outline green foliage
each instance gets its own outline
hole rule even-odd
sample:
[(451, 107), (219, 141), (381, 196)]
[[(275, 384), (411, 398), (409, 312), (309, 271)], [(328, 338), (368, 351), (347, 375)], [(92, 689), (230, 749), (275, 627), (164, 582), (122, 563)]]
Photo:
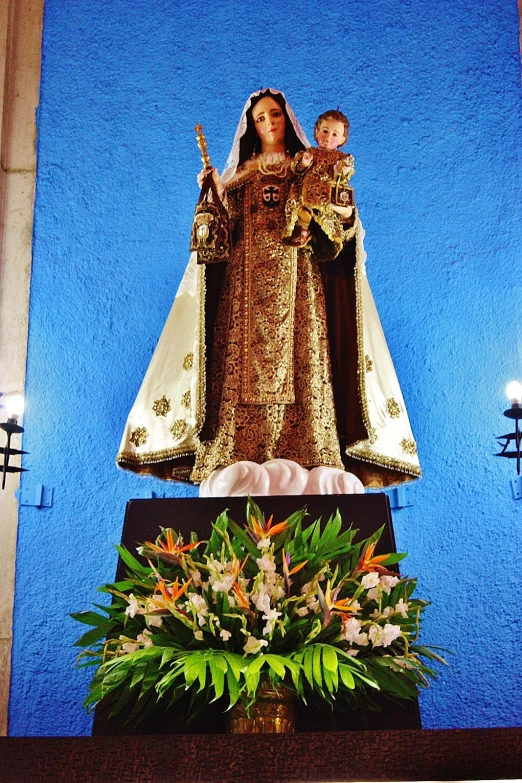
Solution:
[(116, 547), (127, 568), (127, 578), (99, 589), (112, 597), (112, 605), (71, 615), (89, 628), (75, 645), (84, 648), (77, 665), (97, 667), (85, 703), (89, 709), (107, 699), (114, 713), (125, 712), (127, 720), (140, 721), (160, 702), (168, 707), (190, 693), (189, 717), (202, 710), (208, 703), (226, 699), (228, 710), (240, 699), (249, 706), (256, 700), (260, 681), (268, 676), (273, 685), (290, 689), (305, 703), (314, 694), (329, 704), (358, 697), (371, 699), (371, 691), (380, 690), (399, 698), (412, 698), (437, 675), (427, 662), (446, 663), (434, 649), (417, 643), (425, 601), (412, 597), (416, 582), (393, 571), (394, 565), (405, 557), (401, 554), (373, 555), (383, 528), (364, 541), (355, 542), (356, 529), (343, 530), (339, 512), (323, 523), (320, 519), (306, 524), (306, 509), (299, 510), (282, 522), (267, 521), (252, 498), (247, 499), (247, 525), (239, 526), (225, 511), (217, 518), (208, 541), (198, 542), (194, 533), (187, 545), (170, 529), (162, 529), (155, 543), (147, 542), (137, 549), (149, 561), (145, 565), (123, 547)]

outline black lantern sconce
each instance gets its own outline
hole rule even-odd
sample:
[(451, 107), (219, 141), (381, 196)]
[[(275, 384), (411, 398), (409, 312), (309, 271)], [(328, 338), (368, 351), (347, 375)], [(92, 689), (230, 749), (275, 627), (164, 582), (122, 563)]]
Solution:
[[(515, 432), (497, 437), (499, 445), (502, 446), (502, 451), (496, 455), (498, 456), (516, 459), (517, 471), (517, 475), (520, 475), (521, 460), (522, 456), (521, 450), (522, 440), (522, 433), (520, 427), (520, 422), (522, 419), (522, 385), (517, 381), (513, 381), (507, 386), (506, 393), (511, 402), (511, 407), (504, 411), (504, 416), (515, 421)], [(514, 446), (512, 450), (507, 450), (510, 445)]]
[[(9, 463), (11, 456), (26, 454), (27, 452), (11, 447), (11, 439), (13, 434), (20, 434), (24, 432), (24, 428), (18, 424), (18, 420), (23, 412), (24, 403), (22, 395), (11, 395), (5, 398), (5, 404), (0, 407), (6, 408), (8, 417), (6, 422), (0, 423), (0, 428), (6, 433), (7, 439), (5, 447), (0, 447), (0, 455), (3, 456), (3, 461), (0, 467), (2, 474), (2, 491), (5, 487), (6, 477), (7, 473), (17, 473), (26, 472), (24, 468), (11, 465)], [(3, 396), (1, 392), (0, 396)]]

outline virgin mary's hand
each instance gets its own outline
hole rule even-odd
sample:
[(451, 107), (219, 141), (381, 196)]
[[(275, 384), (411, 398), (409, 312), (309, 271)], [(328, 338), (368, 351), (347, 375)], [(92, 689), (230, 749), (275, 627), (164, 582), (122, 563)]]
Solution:
[(200, 188), (201, 188), (206, 177), (211, 171), (212, 177), (216, 186), (217, 191), (221, 197), (223, 190), (219, 174), (216, 168), (212, 167), (203, 169), (197, 176), (197, 181)]

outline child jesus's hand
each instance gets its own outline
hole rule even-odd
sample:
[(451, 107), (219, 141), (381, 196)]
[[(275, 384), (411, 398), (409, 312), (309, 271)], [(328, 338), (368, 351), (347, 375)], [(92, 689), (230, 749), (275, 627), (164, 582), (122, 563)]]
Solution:
[(313, 154), (310, 150), (306, 150), (303, 154), (301, 158), (300, 165), (300, 167), (304, 169), (309, 167), (313, 161)]

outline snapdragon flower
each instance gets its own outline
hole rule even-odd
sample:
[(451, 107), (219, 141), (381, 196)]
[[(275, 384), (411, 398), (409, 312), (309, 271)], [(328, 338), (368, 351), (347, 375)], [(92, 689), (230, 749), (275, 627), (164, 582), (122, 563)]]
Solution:
[(388, 622), (385, 626), (373, 625), (371, 627), (368, 634), (374, 648), (377, 647), (388, 647), (401, 633), (401, 627)]
[(395, 607), (395, 611), (397, 614), (401, 614), (402, 617), (406, 619), (408, 616), (409, 603), (407, 602), (403, 602), (405, 601), (401, 598), (398, 602)]
[(151, 632), (146, 629), (137, 636), (137, 642), (141, 645), (146, 649), (154, 645), (150, 638)]

